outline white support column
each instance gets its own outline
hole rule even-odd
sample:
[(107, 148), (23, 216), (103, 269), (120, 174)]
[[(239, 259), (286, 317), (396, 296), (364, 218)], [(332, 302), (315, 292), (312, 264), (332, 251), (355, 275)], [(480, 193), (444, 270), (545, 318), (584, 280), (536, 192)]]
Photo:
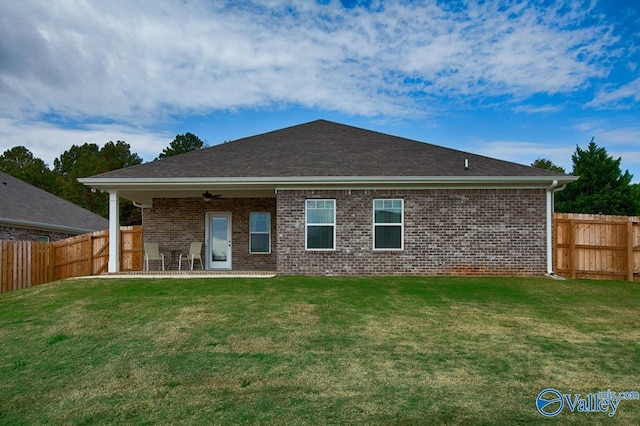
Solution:
[(119, 212), (119, 199), (118, 192), (114, 190), (109, 192), (109, 254), (108, 273), (115, 273), (120, 271), (120, 247)]

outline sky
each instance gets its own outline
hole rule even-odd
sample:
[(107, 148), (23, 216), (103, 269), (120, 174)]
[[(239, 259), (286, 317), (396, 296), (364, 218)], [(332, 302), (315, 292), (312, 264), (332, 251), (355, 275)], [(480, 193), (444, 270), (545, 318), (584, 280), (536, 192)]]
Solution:
[(137, 0), (38, 0), (0, 0), (0, 152), (23, 145), (49, 165), (73, 145), (123, 140), (145, 161), (152, 161), (179, 133), (192, 132), (211, 145), (320, 119), (337, 122), (523, 164), (545, 157), (570, 172), (576, 146), (586, 148), (592, 138), (634, 175), (634, 182), (640, 182), (640, 3), (636, 0), (602, 0), (538, 1), (518, 0), (386, 1), (364, 0)]

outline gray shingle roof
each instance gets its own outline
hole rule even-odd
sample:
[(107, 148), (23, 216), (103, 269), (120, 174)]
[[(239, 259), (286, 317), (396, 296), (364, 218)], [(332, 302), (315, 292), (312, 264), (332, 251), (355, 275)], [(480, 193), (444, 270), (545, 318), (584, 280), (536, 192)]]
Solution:
[[(439, 176), (443, 177), (462, 176), (488, 176), (539, 177), (567, 176), (554, 172), (473, 154), (324, 120), (319, 120), (242, 139), (166, 159), (104, 173), (93, 178), (156, 178), (161, 179), (203, 177), (312, 177), (349, 176)], [(469, 170), (464, 170), (465, 158), (469, 163)]]
[(108, 220), (87, 210), (0, 171), (0, 223), (7, 224), (29, 224), (33, 227), (58, 230), (71, 233), (80, 233), (108, 229), (109, 225)]

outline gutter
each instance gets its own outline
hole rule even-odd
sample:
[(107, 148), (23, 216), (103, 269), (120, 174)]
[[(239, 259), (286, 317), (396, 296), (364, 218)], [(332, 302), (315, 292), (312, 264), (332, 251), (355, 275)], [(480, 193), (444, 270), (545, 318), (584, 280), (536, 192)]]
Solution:
[[(233, 186), (244, 185), (315, 185), (382, 184), (456, 184), (471, 183), (475, 185), (480, 184), (511, 184), (515, 183), (538, 184), (549, 181), (551, 176), (301, 176), (279, 177), (177, 177), (155, 178), (107, 178), (91, 177), (78, 179), (79, 182), (89, 186), (99, 187), (103, 186), (110, 187), (127, 188), (180, 187), (200, 186), (210, 184), (216, 184)], [(572, 176), (565, 176), (563, 181), (571, 182), (577, 179)]]
[(566, 188), (566, 184), (559, 186), (558, 180), (553, 180), (552, 184), (547, 188), (546, 195), (546, 236), (547, 258), (547, 275), (556, 278), (553, 269), (553, 196), (555, 192), (561, 191)]
[(55, 231), (67, 233), (78, 234), (91, 233), (100, 230), (84, 228), (79, 228), (61, 225), (55, 225), (38, 222), (23, 220), (19, 220), (3, 218), (0, 218), (0, 225), (26, 228), (31, 229), (50, 231)]
[(152, 208), (152, 205), (150, 204), (145, 203), (141, 203), (134, 201), (132, 201), (134, 207), (143, 209), (146, 208)]
[[(202, 191), (207, 188), (215, 187), (219, 191), (271, 190), (324, 189), (346, 188), (351, 189), (418, 189), (453, 188), (463, 189), (484, 188), (523, 189), (535, 188), (546, 189), (553, 178), (563, 184), (569, 183), (577, 179), (572, 176), (555, 177), (547, 176), (453, 176), (449, 177), (435, 176), (339, 176), (325, 177), (321, 176), (305, 177), (230, 177), (134, 178), (86, 178), (78, 179), (79, 182), (91, 187), (106, 191), (118, 190), (131, 196), (132, 192), (193, 191)], [(151, 200), (133, 199), (139, 203), (149, 205)]]

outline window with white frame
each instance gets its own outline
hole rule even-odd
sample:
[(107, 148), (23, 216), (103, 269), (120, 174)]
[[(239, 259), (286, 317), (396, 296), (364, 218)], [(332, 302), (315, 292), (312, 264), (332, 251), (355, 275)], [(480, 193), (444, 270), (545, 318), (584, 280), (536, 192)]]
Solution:
[(270, 231), (271, 227), (270, 222), (270, 212), (250, 212), (249, 228), (250, 232), (249, 251), (252, 254), (270, 254), (270, 244), (271, 240), (270, 235)]
[(374, 199), (374, 249), (391, 250), (399, 250), (403, 249), (403, 199)]
[(335, 250), (335, 200), (331, 199), (310, 199), (306, 201), (306, 238), (305, 248), (308, 250)]

